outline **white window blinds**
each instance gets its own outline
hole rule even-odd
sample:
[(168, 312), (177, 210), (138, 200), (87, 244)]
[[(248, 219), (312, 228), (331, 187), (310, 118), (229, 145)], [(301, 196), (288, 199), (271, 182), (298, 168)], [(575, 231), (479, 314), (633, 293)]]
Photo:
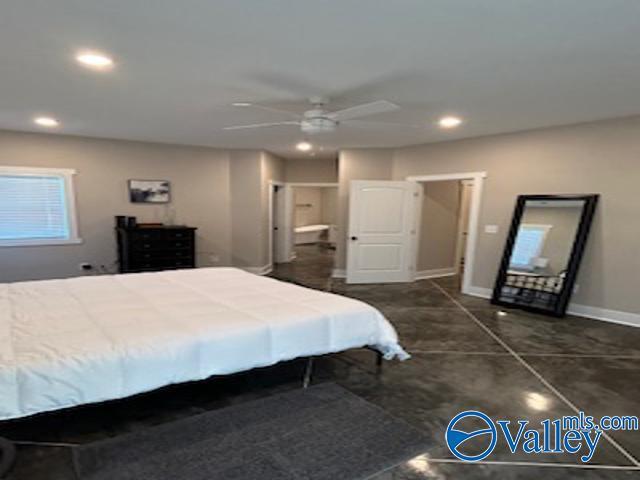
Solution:
[(0, 246), (66, 243), (77, 241), (71, 194), (71, 175), (62, 173), (41, 173), (31, 169), (22, 172), (18, 169), (0, 168)]

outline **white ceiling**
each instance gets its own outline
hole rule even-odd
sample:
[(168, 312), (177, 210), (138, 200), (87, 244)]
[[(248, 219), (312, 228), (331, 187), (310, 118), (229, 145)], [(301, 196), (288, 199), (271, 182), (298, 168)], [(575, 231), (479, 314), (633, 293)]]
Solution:
[[(380, 99), (396, 102), (402, 110), (368, 118), (372, 121), (424, 124), (426, 128), (405, 128), (393, 125), (341, 126), (336, 133), (312, 137), (311, 142), (324, 147), (324, 155), (339, 148), (399, 146), (637, 114), (640, 110), (640, 0), (392, 0), (152, 0), (4, 0), (0, 12), (0, 128), (41, 131), (30, 122), (35, 114), (51, 113), (63, 123), (58, 133), (236, 148), (264, 148), (287, 157), (298, 155), (292, 147), (303, 135), (294, 127), (276, 127), (252, 131), (222, 131), (227, 125), (288, 120), (279, 114), (229, 106), (233, 101), (251, 101), (301, 112), (307, 108), (305, 97), (323, 94), (335, 100), (330, 107), (340, 108)], [(97, 73), (80, 68), (72, 59), (78, 48), (93, 48), (112, 53), (118, 65), (111, 73)], [(443, 113), (456, 113), (468, 120), (459, 130), (442, 132), (433, 123)]]

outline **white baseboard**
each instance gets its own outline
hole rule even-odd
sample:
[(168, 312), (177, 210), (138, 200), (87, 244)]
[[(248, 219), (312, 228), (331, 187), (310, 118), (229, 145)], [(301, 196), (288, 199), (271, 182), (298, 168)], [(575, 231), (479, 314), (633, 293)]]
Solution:
[(344, 269), (333, 269), (332, 276), (334, 278), (346, 278), (346, 270)]
[(272, 269), (273, 269), (272, 265), (265, 265), (261, 267), (240, 267), (242, 270), (259, 275), (265, 275), (271, 273)]
[(572, 315), (580, 316), (629, 326), (640, 327), (640, 314), (633, 313), (595, 307), (571, 303), (570, 303), (566, 312)]
[(444, 268), (427, 270), (417, 271), (415, 277), (416, 280), (430, 279), (457, 275), (456, 267), (450, 267), (448, 268)]
[(470, 286), (468, 290), (462, 293), (477, 297), (486, 299), (490, 299), (492, 295), (492, 290), (487, 288), (474, 286)]
[[(614, 323), (621, 324), (629, 326), (640, 327), (640, 314), (584, 305), (572, 303), (570, 303), (567, 310), (568, 314)], [(484, 287), (471, 286), (466, 294), (486, 299), (490, 299), (492, 295), (492, 290)]]

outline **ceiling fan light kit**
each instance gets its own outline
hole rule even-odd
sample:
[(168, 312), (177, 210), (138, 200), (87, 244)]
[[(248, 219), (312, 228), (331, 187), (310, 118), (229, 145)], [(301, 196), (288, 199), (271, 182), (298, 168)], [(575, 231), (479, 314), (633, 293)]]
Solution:
[(301, 131), (307, 134), (327, 133), (335, 131), (338, 125), (338, 122), (329, 118), (318, 116), (319, 117), (309, 118), (301, 121), (300, 123)]
[(363, 117), (396, 110), (401, 107), (387, 101), (381, 100), (331, 112), (325, 109), (328, 100), (321, 97), (312, 97), (308, 101), (313, 105), (312, 109), (306, 111), (301, 115), (294, 112), (280, 110), (265, 106), (243, 102), (238, 102), (233, 105), (285, 113), (298, 118), (298, 121), (287, 121), (231, 126), (223, 128), (227, 130), (249, 129), (280, 126), (298, 126), (303, 133), (308, 134), (330, 133), (335, 131), (340, 124)]

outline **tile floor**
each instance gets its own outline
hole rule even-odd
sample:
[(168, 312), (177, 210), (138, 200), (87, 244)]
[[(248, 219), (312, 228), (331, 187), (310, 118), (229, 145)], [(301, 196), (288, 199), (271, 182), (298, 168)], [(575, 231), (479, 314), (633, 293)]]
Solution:
[[(557, 319), (512, 311), (501, 317), (487, 301), (460, 295), (456, 278), (420, 281), (410, 285), (347, 285), (342, 281), (329, 282), (333, 252), (312, 247), (299, 249), (297, 262), (277, 267), (274, 277), (360, 299), (378, 307), (397, 328), (401, 341), (414, 358), (405, 362), (386, 362), (381, 372), (376, 371), (373, 353), (361, 350), (323, 357), (317, 360), (314, 382), (334, 381), (426, 432), (432, 439), (432, 447), (419, 457), (378, 475), (374, 480), (463, 479), (573, 479), (613, 479), (640, 478), (640, 470), (633, 470), (640, 458), (640, 432), (615, 432), (600, 442), (589, 468), (585, 469), (576, 455), (514, 455), (499, 445), (484, 464), (461, 464), (447, 451), (443, 433), (452, 416), (465, 409), (478, 409), (494, 418), (527, 419), (535, 423), (545, 418), (573, 414), (575, 407), (595, 416), (618, 414), (638, 415), (640, 394), (640, 330), (577, 317)], [(298, 387), (304, 362), (293, 361), (228, 377), (172, 387), (133, 398), (69, 410), (3, 426), (2, 434), (16, 440), (61, 443), (84, 443)], [(21, 446), (16, 470), (10, 478), (15, 480), (74, 479), (68, 447)]]

